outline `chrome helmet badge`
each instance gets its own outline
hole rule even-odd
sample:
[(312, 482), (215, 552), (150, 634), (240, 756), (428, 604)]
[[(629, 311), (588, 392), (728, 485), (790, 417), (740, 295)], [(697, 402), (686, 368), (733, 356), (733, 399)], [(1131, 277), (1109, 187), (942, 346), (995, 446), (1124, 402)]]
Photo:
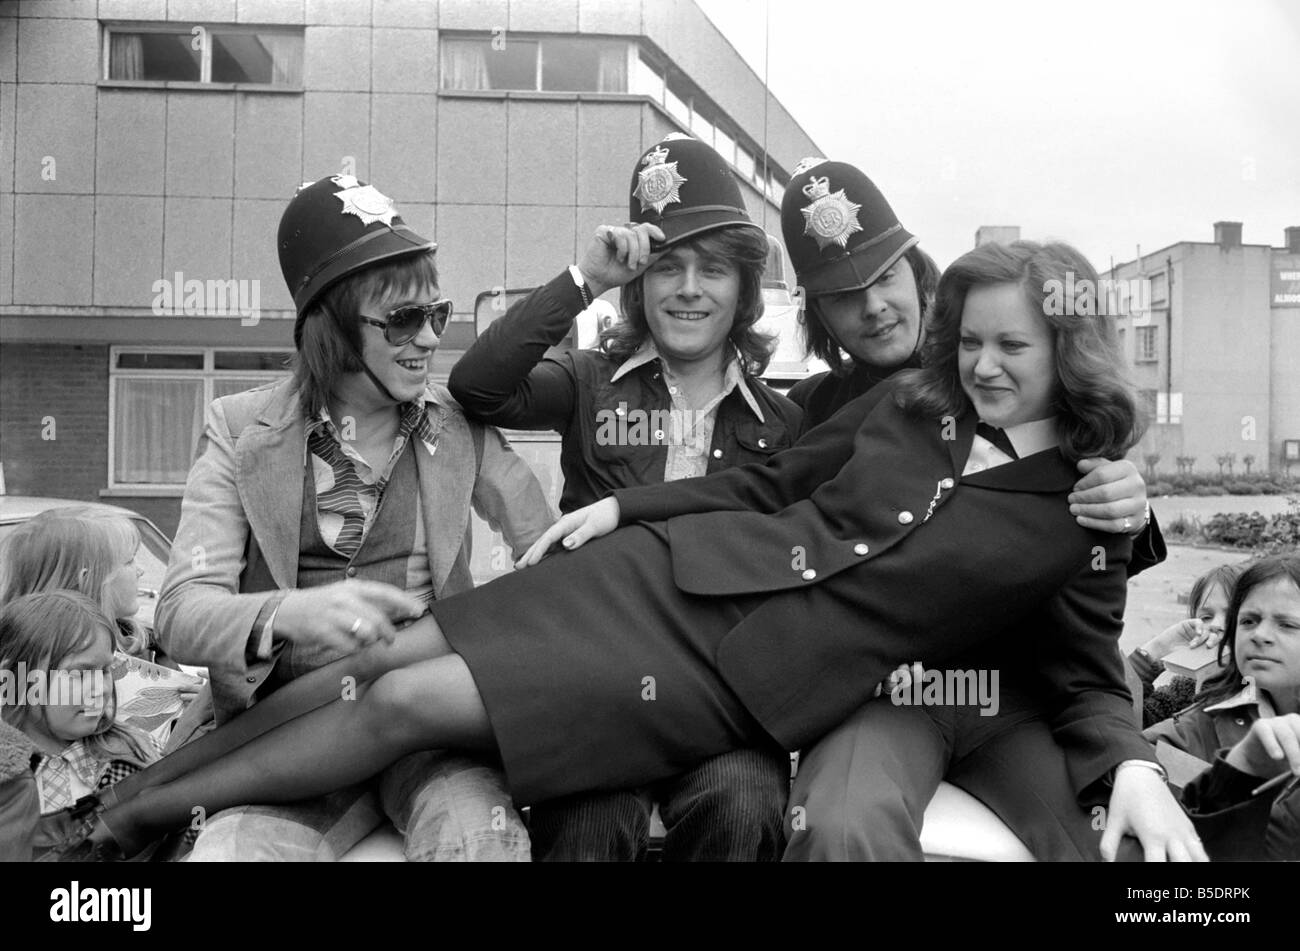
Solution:
[(640, 200), (643, 212), (653, 209), (657, 214), (661, 213), (666, 205), (681, 202), (679, 188), (688, 180), (677, 172), (677, 162), (668, 162), (668, 149), (660, 147), (645, 156), (642, 163), (648, 167), (638, 172), (639, 184), (632, 194)]
[(378, 221), (392, 228), (392, 219), (397, 213), (396, 203), (371, 185), (361, 185), (353, 175), (334, 176), (331, 180), (343, 189), (334, 195), (343, 203), (342, 213), (357, 215), (365, 226)]
[(814, 177), (801, 190), (812, 202), (801, 209), (805, 222), (804, 234), (813, 237), (821, 250), (835, 243), (844, 248), (853, 234), (862, 231), (857, 215), (862, 206), (847, 199), (844, 189), (830, 194), (828, 177)]

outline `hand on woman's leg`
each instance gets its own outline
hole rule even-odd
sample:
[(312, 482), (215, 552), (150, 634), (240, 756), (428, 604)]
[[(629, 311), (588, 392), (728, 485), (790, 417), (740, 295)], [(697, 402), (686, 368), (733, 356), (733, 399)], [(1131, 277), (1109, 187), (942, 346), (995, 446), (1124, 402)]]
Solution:
[(406, 753), (433, 748), (492, 750), (495, 746), (487, 715), (467, 665), (454, 653), (389, 672), (357, 690), (356, 699), (341, 699), (297, 718), (174, 781), (144, 791), (102, 814), (103, 824), (128, 854), (155, 836), (190, 823), (196, 809), (209, 816), (234, 804), (291, 802), (320, 795), (371, 777)]

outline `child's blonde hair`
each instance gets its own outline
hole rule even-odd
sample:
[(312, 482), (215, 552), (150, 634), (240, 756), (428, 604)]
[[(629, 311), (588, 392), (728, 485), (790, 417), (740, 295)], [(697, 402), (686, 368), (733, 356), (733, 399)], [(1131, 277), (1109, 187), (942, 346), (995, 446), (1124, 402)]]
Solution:
[(56, 590), (78, 591), (94, 600), (115, 624), (114, 647), (132, 655), (142, 654), (147, 645), (148, 635), (132, 618), (111, 618), (104, 582), (135, 553), (140, 543), (139, 533), (129, 519), (82, 505), (43, 511), (11, 533), (0, 546), (0, 605), (26, 594)]
[[(31, 672), (47, 673), (58, 668), (68, 656), (90, 649), (99, 635), (107, 635), (111, 645), (116, 626), (90, 598), (75, 591), (46, 591), (21, 596), (0, 605), (0, 671), (8, 671), (19, 691), (24, 690)], [(99, 761), (123, 760), (142, 767), (157, 759), (158, 755), (148, 736), (138, 729), (115, 722), (116, 690), (110, 674), (104, 711), (93, 735), (86, 740)], [(23, 731), (34, 716), (43, 715), (44, 705), (22, 702), (0, 706), (0, 719)]]

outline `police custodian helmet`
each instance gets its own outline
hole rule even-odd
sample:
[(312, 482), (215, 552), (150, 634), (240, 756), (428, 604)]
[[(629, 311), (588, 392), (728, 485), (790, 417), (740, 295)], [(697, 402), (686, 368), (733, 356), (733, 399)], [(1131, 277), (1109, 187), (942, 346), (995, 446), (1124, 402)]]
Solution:
[(384, 260), (436, 249), (437, 245), (413, 231), (402, 220), (392, 199), (351, 175), (334, 175), (300, 187), (280, 218), (277, 243), (281, 268), (297, 311), (294, 333), (295, 346), (299, 345), (304, 314), (328, 287), (348, 275)]
[(865, 288), (874, 282), (918, 240), (904, 228), (877, 187), (859, 170), (850, 164), (815, 158), (801, 160), (783, 196), (781, 216), (784, 240), (801, 287), (811, 297)]
[(633, 171), (630, 187), (629, 214), (631, 223), (652, 223), (665, 233), (665, 247), (721, 227), (742, 226), (762, 230), (748, 216), (738, 183), (724, 159), (712, 148), (699, 140), (681, 133), (673, 133), (643, 153)]

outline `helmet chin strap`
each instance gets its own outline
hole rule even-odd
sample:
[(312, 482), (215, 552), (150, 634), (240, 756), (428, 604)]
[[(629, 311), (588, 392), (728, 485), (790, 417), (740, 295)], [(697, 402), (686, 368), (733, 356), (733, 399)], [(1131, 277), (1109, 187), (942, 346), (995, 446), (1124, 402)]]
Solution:
[(357, 354), (358, 358), (361, 362), (363, 370), (370, 380), (378, 390), (386, 399), (395, 404), (402, 402), (395, 397), (391, 393), (370, 369), (366, 364), (359, 354)]
[(349, 341), (349, 346), (365, 374), (383, 397), (393, 404), (400, 404), (401, 401), (396, 398), (384, 385), (371, 370), (367, 364), (360, 350), (353, 343)]

